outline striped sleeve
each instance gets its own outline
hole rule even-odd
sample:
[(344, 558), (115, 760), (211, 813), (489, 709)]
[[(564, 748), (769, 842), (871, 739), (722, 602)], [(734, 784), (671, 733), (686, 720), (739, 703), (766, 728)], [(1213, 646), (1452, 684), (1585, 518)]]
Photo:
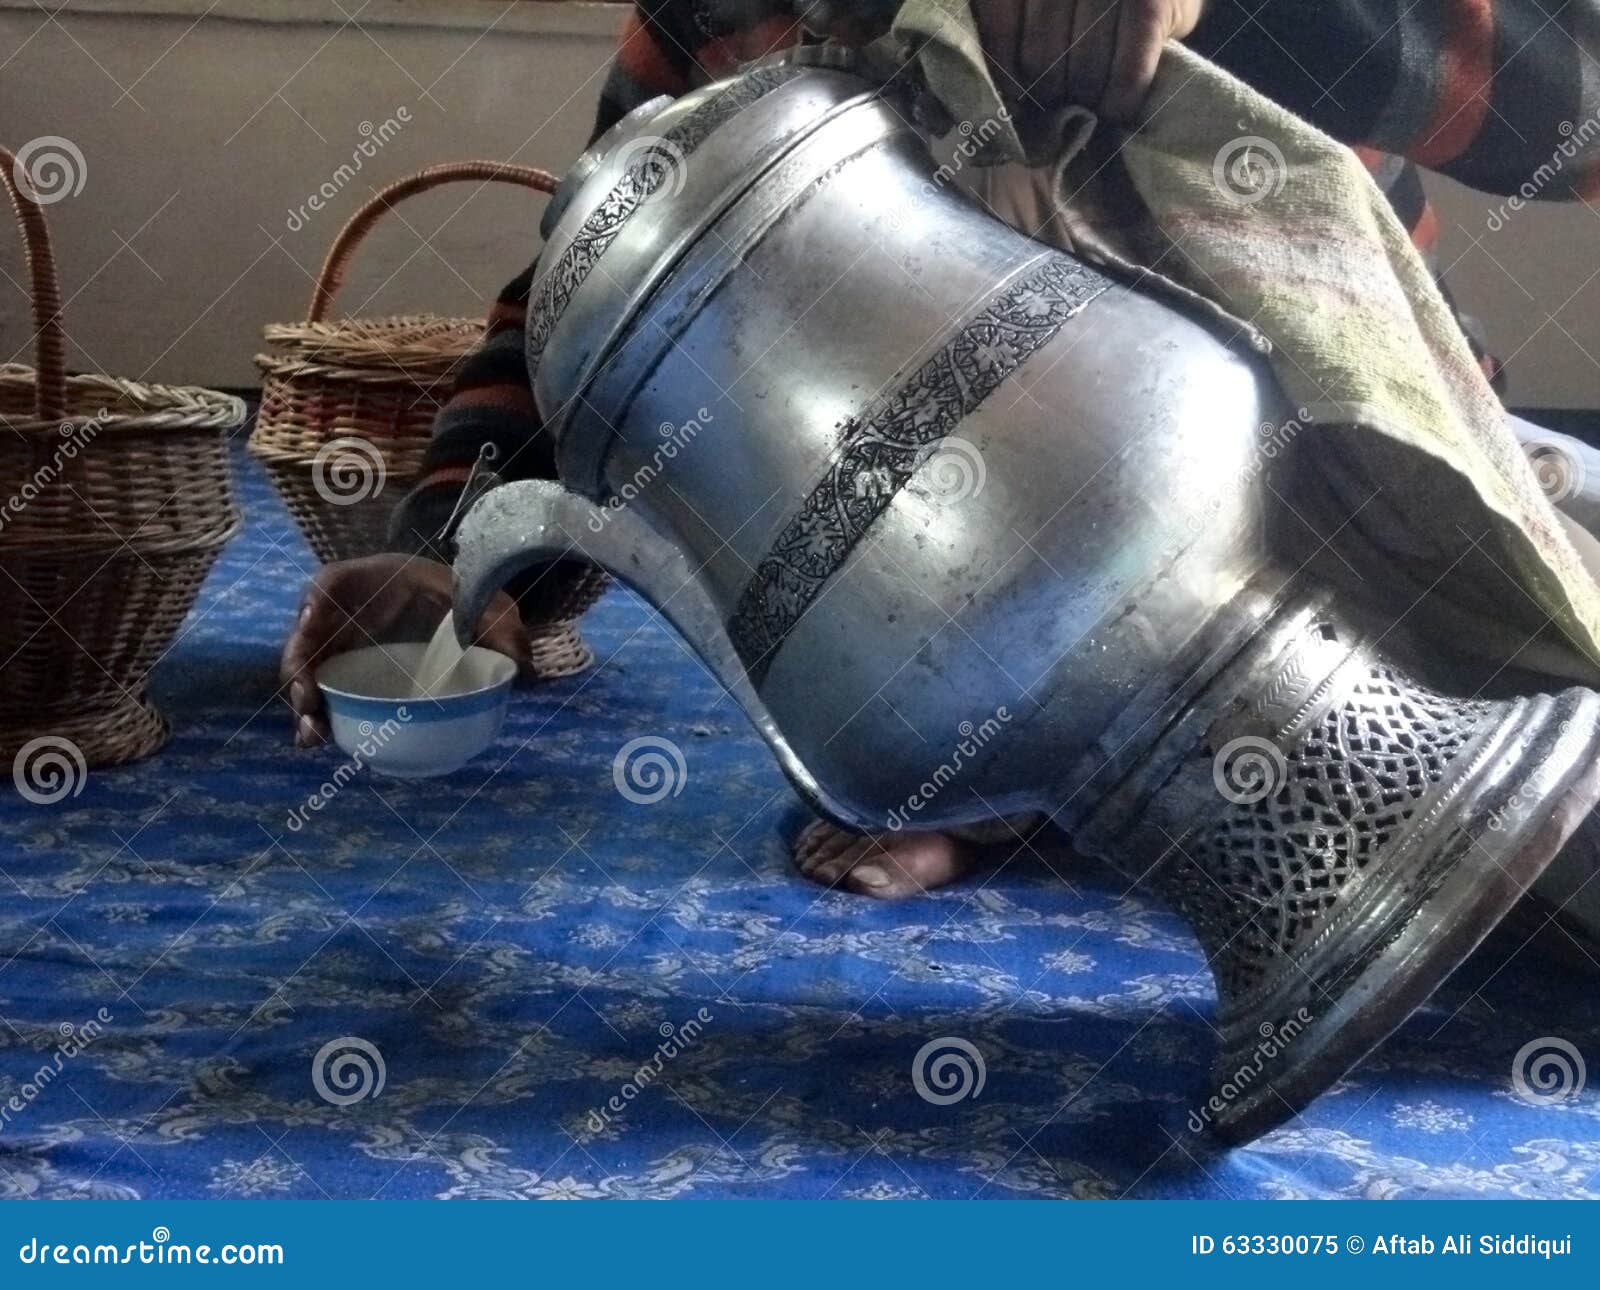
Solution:
[(1401, 155), (1483, 191), (1543, 199), (1600, 198), (1600, 6), (1592, 0), (1213, 0), (1189, 45), (1338, 139)]
[(622, 31), (618, 51), (602, 93), (596, 136), (635, 107), (659, 95), (677, 96), (694, 87), (730, 75), (740, 64), (799, 42), (802, 28), (790, 0), (638, 0)]
[(447, 561), (452, 558), (447, 534), (442, 533), (484, 444), (491, 443), (497, 448), (496, 472), (507, 478), (552, 478), (555, 474), (552, 448), (542, 432), (528, 378), (524, 347), (524, 326), (531, 267), (506, 286), (490, 312), (483, 339), (464, 360), (450, 398), (436, 418), (421, 477), (391, 517), (389, 537), (390, 548)]
[[(391, 549), (448, 561), (453, 558), (450, 536), (444, 531), (484, 443), (493, 443), (498, 451), (496, 471), (506, 478), (555, 477), (553, 451), (543, 431), (532, 396), (524, 352), (525, 318), (534, 266), (530, 266), (504, 287), (489, 314), (482, 340), (462, 365), (450, 398), (436, 418), (421, 477), (391, 515), (388, 538)], [(681, 26), (689, 19), (689, 4), (640, 1), (623, 25), (616, 54), (603, 87), (591, 141), (635, 107), (661, 94), (678, 95), (688, 87), (694, 69), (692, 54), (671, 33), (671, 25)]]
[[(448, 561), (451, 557), (449, 536), (443, 532), (483, 444), (492, 442), (498, 450), (496, 472), (507, 478), (555, 478), (553, 447), (544, 435), (531, 392), (524, 351), (524, 326), (533, 269), (532, 265), (504, 288), (489, 317), (483, 340), (463, 364), (451, 398), (436, 420), (421, 479), (393, 513), (388, 537), (393, 548)], [(727, 75), (744, 61), (796, 43), (801, 31), (788, 0), (638, 0), (620, 32), (617, 52), (603, 86), (591, 141), (636, 107), (663, 94), (676, 97), (696, 85)]]
[(619, 39), (617, 52), (603, 86), (592, 138), (600, 135), (634, 108), (660, 95), (680, 96), (689, 86), (693, 67), (690, 53), (667, 35), (648, 7), (640, 5), (627, 18)]

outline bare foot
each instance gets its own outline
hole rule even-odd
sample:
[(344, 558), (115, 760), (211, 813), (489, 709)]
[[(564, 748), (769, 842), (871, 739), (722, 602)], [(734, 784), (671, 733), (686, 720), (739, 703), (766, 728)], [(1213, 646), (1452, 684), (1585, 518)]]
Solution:
[(904, 899), (957, 881), (970, 872), (975, 863), (977, 846), (946, 834), (895, 832), (871, 835), (851, 834), (824, 820), (816, 820), (802, 831), (795, 845), (794, 859), (803, 875), (826, 886), (835, 886), (880, 899)]

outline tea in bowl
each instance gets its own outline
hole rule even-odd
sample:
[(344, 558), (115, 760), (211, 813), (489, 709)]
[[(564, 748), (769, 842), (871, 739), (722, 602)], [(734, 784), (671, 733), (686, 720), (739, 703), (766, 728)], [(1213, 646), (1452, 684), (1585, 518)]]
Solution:
[(326, 706), (334, 742), (355, 762), (382, 774), (403, 778), (423, 778), (453, 773), (489, 747), (500, 734), (517, 668), (511, 657), (478, 646), (469, 647), (444, 681), (419, 692), (418, 680), (429, 646), (421, 641), (370, 646), (337, 655), (324, 662), (314, 676)]

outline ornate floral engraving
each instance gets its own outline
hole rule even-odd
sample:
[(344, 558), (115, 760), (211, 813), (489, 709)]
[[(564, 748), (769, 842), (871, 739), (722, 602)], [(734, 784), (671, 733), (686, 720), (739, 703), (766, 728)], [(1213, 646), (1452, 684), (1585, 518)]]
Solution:
[(924, 460), (1034, 353), (1051, 341), (1065, 322), (1113, 284), (1103, 274), (1065, 255), (1053, 255), (995, 297), (901, 388), (847, 427), (833, 465), (784, 529), (742, 593), (728, 630), (750, 674), (759, 682), (773, 654), (825, 584), (841, 567), (870, 526), (890, 505)]
[(638, 209), (704, 141), (716, 128), (805, 69), (786, 65), (758, 69), (737, 80), (662, 135), (657, 146), (637, 153), (621, 179), (584, 223), (568, 249), (539, 281), (527, 320), (527, 357), (530, 370), (536, 369), (554, 327), (574, 295)]

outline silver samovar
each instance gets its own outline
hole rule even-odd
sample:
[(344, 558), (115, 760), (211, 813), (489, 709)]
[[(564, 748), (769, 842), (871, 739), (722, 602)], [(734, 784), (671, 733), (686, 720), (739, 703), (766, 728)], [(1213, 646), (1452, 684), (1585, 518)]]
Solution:
[(1257, 357), (1159, 294), (1017, 234), (958, 193), (890, 97), (845, 70), (780, 64), (632, 113), (581, 159), (561, 192), (533, 289), (528, 338), (538, 406), (556, 439), (561, 482), (505, 482), (471, 508), (458, 535), (457, 623), (472, 624), (494, 590), (531, 563), (581, 555), (633, 586), (681, 632), (750, 716), (802, 796), (819, 812), (855, 829), (942, 828), (1016, 812), (1047, 812), (1077, 844), (1175, 905), (1192, 924), (1217, 979), (1221, 1049), (1203, 1119), (1232, 1140), (1265, 1132), (1316, 1097), (1413, 1011), (1508, 911), (1600, 794), (1596, 695), (1583, 688), (1491, 700), (1417, 683), (1385, 651), (1390, 622), (1363, 616), (1348, 595), (1302, 574), (1281, 533), (1296, 434), (1308, 434)]

